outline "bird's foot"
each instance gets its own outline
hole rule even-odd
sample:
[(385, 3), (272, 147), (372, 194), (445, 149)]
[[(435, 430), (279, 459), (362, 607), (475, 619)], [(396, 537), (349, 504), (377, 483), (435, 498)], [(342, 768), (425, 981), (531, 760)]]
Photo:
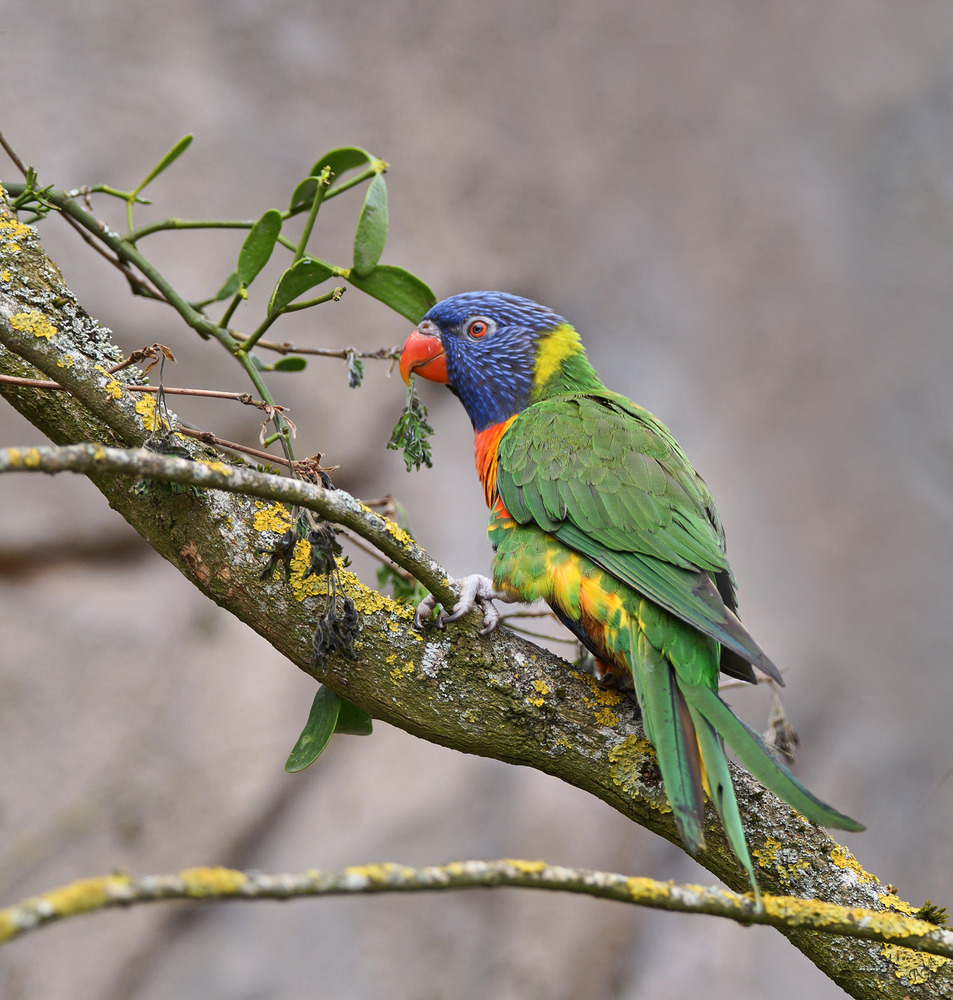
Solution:
[[(477, 573), (455, 581), (460, 590), (460, 596), (449, 615), (443, 608), (437, 615), (436, 624), (441, 629), (446, 623), (459, 620), (476, 607), (480, 609), (484, 622), (481, 634), (487, 635), (496, 628), (500, 620), (500, 615), (493, 603), (494, 600), (511, 601), (516, 600), (511, 595), (496, 589), (490, 579)], [(430, 593), (420, 603), (417, 608), (414, 621), (415, 627), (420, 628), (434, 613), (438, 600)]]
[(598, 683), (607, 688), (622, 690), (628, 687), (630, 690), (633, 686), (631, 671), (622, 668), (610, 662), (594, 658), (593, 676)]

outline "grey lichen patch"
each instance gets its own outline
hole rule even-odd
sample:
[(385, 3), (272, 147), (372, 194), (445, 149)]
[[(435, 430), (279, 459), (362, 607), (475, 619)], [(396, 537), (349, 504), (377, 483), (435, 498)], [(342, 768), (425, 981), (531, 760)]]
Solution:
[[(123, 356), (120, 348), (112, 342), (112, 330), (101, 325), (82, 308), (71, 296), (62, 303), (59, 310), (61, 335), (79, 351), (91, 359), (108, 361), (114, 363), (121, 361)], [(124, 381), (140, 384), (147, 380), (138, 369), (131, 367), (124, 370), (122, 377)]]
[(40, 312), (56, 327), (60, 344), (71, 346), (93, 360), (115, 363), (122, 359), (122, 352), (112, 341), (112, 331), (100, 325), (82, 308), (66, 285), (58, 267), (43, 251), (34, 228), (18, 221), (4, 205), (0, 204), (0, 290), (8, 295), (19, 310)]
[(423, 649), (420, 660), (420, 673), (427, 678), (436, 679), (445, 665), (451, 650), (451, 645), (449, 639), (437, 640), (428, 640)]

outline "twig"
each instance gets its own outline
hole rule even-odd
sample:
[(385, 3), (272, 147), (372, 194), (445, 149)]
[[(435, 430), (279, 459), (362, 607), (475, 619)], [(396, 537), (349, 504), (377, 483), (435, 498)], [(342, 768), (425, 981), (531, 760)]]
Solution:
[(286, 457), (276, 455), (248, 446), (223, 439), (210, 432), (193, 429), (179, 423), (175, 428), (177, 432), (212, 446), (223, 448), (267, 462), (286, 467), (290, 469), (291, 464)]
[(264, 348), (282, 354), (295, 354), (337, 358), (345, 360), (349, 357), (376, 360), (396, 360), (399, 356), (399, 347), (382, 348), (371, 351), (357, 351), (350, 349), (312, 348), (305, 348), (297, 347), (289, 342), (277, 342), (262, 340), (257, 340), (255, 347)]
[(108, 251), (73, 218), (63, 210), (60, 205), (61, 210), (59, 214), (74, 230), (87, 245), (123, 274), (133, 293), (145, 297), (172, 304), (169, 298), (153, 285), (136, 275), (128, 263), (117, 254)]
[[(167, 394), (216, 398), (232, 400), (261, 409), (269, 405), (260, 400), (256, 400), (248, 393), (178, 387), (128, 384), (122, 383), (122, 388), (127, 391), (134, 392), (157, 393), (161, 391)], [(0, 382), (27, 387), (56, 391), (68, 391), (61, 384), (51, 381), (25, 378), (14, 376), (0, 375)]]
[(15, 151), (0, 131), (0, 145), (4, 150), (24, 177), (28, 177), (28, 169)]

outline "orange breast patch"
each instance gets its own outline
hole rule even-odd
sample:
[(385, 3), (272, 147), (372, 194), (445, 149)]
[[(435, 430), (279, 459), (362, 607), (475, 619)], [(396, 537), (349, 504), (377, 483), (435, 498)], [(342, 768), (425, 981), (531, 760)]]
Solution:
[(492, 508), (496, 490), (498, 451), (498, 444), (503, 434), (516, 417), (516, 414), (505, 421), (491, 426), (475, 434), (474, 450), (476, 467), (479, 477), (484, 489), (487, 506)]

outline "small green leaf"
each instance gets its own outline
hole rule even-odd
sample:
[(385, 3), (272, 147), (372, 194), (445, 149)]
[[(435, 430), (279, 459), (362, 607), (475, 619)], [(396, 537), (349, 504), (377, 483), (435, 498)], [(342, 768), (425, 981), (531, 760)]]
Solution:
[(373, 729), (372, 716), (345, 699), (341, 698), (339, 712), (335, 728), (335, 733), (361, 736), (370, 735)]
[(240, 283), (237, 270), (231, 273), (224, 284), (211, 301), (214, 302), (221, 301), (233, 297), (238, 290)]
[(293, 192), (289, 207), (291, 212), (297, 209), (309, 207), (313, 201), (318, 182), (316, 177), (308, 177), (299, 183)]
[(408, 581), (394, 566), (384, 565), (377, 570), (378, 591), (384, 592), (389, 585), (393, 598), (400, 603), (412, 603), (415, 607), (427, 596), (427, 590), (417, 581), (412, 578)]
[(270, 366), (268, 370), (279, 372), (297, 372), (305, 369), (307, 362), (303, 357), (295, 356), (288, 356), (279, 360)]
[(267, 263), (273, 251), (281, 229), (282, 221), (281, 215), (276, 209), (268, 209), (252, 227), (244, 242), (239, 255), (237, 273), (240, 284), (249, 285)]
[(343, 147), (328, 152), (317, 161), (307, 178), (298, 184), (291, 198), (290, 207), (292, 211), (311, 204), (317, 187), (317, 179), (321, 174), (325, 167), (330, 167), (333, 179), (350, 170), (375, 161), (375, 157), (366, 150), (356, 147)]
[(414, 275), (397, 266), (379, 265), (364, 276), (352, 272), (346, 277), (349, 282), (362, 291), (383, 302), (391, 308), (414, 323), (419, 322), (425, 314), (436, 302), (436, 296), (426, 284)]
[(329, 688), (322, 685), (318, 689), (313, 702), (307, 722), (288, 758), (285, 765), (286, 772), (293, 773), (305, 769), (323, 752), (331, 738), (337, 725), (341, 702), (337, 695)]
[(335, 269), (330, 265), (313, 257), (303, 257), (285, 271), (280, 277), (272, 294), (268, 309), (269, 315), (279, 311), (303, 293), (334, 275)]
[(358, 276), (367, 276), (379, 262), (386, 241), (388, 228), (388, 209), (386, 185), (383, 174), (377, 174), (369, 185), (356, 228), (353, 255), (354, 262), (353, 269)]
[(177, 142), (152, 170), (145, 179), (132, 193), (133, 197), (141, 191), (169, 166), (186, 150), (193, 140), (193, 134), (186, 134)]

